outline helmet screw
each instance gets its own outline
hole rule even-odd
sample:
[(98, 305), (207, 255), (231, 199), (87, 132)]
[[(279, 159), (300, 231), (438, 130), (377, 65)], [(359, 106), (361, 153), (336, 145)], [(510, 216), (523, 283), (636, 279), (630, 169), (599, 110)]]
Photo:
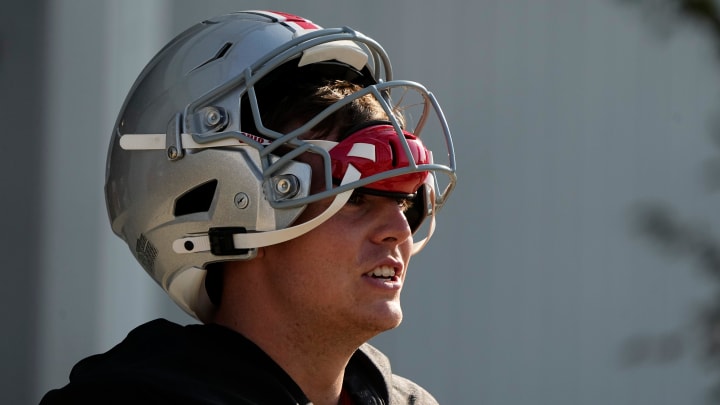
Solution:
[(174, 146), (170, 146), (167, 150), (167, 155), (170, 160), (176, 160), (178, 157), (178, 151), (176, 147)]
[(212, 127), (216, 126), (221, 120), (221, 116), (218, 110), (214, 108), (212, 108), (207, 112), (206, 117), (206, 124)]
[(242, 192), (239, 193), (234, 196), (234, 202), (235, 206), (239, 209), (244, 209), (248, 207), (249, 203), (249, 198), (247, 194)]
[(291, 188), (291, 182), (287, 179), (283, 178), (279, 180), (278, 181), (276, 185), (276, 190), (280, 193), (285, 194), (289, 192)]
[(289, 174), (284, 174), (272, 178), (272, 187), (274, 188), (275, 198), (286, 199), (294, 197), (300, 190), (300, 186), (299, 181), (295, 175)]

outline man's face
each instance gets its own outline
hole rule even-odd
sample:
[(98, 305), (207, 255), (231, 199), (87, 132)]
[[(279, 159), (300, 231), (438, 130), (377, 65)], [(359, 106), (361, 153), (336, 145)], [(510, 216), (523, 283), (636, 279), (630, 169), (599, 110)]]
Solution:
[[(271, 300), (276, 309), (290, 315), (290, 319), (300, 324), (352, 333), (374, 334), (396, 327), (402, 319), (400, 295), (412, 249), (412, 235), (404, 213), (403, 202), (384, 197), (356, 194), (341, 210), (321, 225), (304, 235), (284, 243), (266, 247), (264, 256), (269, 266), (267, 273), (273, 294)], [(302, 222), (318, 215), (330, 204), (331, 198), (308, 206), (298, 221)]]

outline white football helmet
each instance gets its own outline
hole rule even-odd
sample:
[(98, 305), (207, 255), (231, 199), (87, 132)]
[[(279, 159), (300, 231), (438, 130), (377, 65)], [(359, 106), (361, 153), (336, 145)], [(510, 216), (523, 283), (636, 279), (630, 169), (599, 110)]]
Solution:
[[(201, 320), (206, 320), (213, 308), (204, 286), (206, 267), (212, 263), (253, 258), (258, 247), (276, 244), (299, 236), (321, 224), (341, 208), (356, 187), (381, 193), (416, 195), (417, 205), (407, 216), (415, 235), (415, 252), (427, 242), (434, 227), (434, 214), (442, 207), (455, 184), (455, 159), (449, 128), (434, 96), (416, 82), (392, 80), (391, 66), (387, 54), (377, 42), (349, 28), (324, 29), (303, 18), (276, 12), (242, 11), (201, 22), (177, 36), (150, 61), (131, 88), (114, 127), (108, 153), (105, 190), (108, 213), (113, 231), (127, 243), (137, 260), (183, 310)], [(267, 128), (262, 121), (262, 103), (258, 103), (264, 84), (300, 68), (313, 68), (327, 77), (346, 79), (362, 85), (362, 89), (332, 105), (286, 134)], [(368, 95), (375, 96), (390, 120), (361, 128), (340, 142), (302, 140), (300, 136), (352, 100)], [(293, 222), (309, 203), (331, 197), (335, 200), (322, 215), (298, 225)], [(305, 152), (321, 157), (324, 186), (309, 188), (313, 167), (295, 159)], [(403, 120), (396, 118), (395, 111), (403, 112)]]

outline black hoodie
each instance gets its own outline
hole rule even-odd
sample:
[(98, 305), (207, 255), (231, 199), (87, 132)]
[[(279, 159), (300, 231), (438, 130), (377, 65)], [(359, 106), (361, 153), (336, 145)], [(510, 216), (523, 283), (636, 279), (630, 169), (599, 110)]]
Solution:
[[(63, 404), (291, 404), (310, 404), (309, 400), (289, 375), (255, 344), (236, 332), (218, 325), (198, 325), (182, 326), (160, 319), (138, 327), (129, 334), (125, 340), (106, 353), (92, 356), (80, 361), (72, 370), (69, 384), (62, 388), (48, 392), (42, 400), (40, 405)], [(409, 380), (392, 374), (388, 359), (374, 347), (364, 344), (352, 357), (345, 371), (344, 386), (356, 405), (437, 404), (436, 400), (426, 391)]]

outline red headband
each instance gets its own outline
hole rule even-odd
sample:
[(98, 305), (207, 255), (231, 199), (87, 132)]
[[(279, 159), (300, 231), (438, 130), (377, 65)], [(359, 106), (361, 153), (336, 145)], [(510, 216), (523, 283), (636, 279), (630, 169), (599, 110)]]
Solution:
[[(365, 178), (395, 169), (406, 167), (410, 165), (409, 160), (397, 131), (390, 125), (382, 125), (370, 126), (353, 133), (336, 145), (329, 151), (332, 161), (332, 177), (341, 180), (350, 164), (361, 173), (361, 178)], [(379, 180), (365, 187), (377, 191), (396, 193), (413, 194), (422, 185), (428, 175), (428, 171), (419, 171)], [(431, 154), (417, 137), (408, 132), (402, 131), (406, 140), (416, 165), (432, 163)]]

